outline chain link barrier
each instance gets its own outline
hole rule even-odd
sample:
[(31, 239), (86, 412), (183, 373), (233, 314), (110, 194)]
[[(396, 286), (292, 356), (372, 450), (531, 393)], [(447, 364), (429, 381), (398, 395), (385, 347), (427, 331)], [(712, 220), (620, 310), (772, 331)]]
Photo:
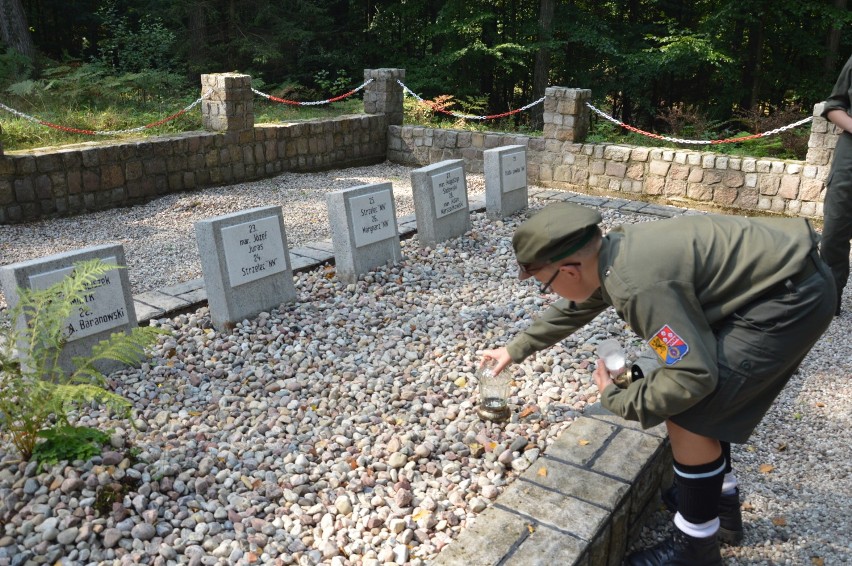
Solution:
[(696, 145), (715, 145), (729, 143), (734, 143), (766, 137), (803, 125), (811, 121), (814, 118), (811, 116), (788, 125), (764, 132), (741, 137), (715, 140), (692, 140), (675, 138), (652, 133), (637, 128), (626, 124), (598, 109), (588, 102), (585, 105), (598, 115), (605, 119), (618, 125), (632, 132), (637, 133), (652, 138), (679, 144)]
[(502, 118), (525, 111), (544, 101), (545, 97), (539, 99), (518, 109), (498, 114), (485, 116), (480, 116), (464, 114), (446, 110), (441, 108), (429, 101), (425, 100), (415, 93), (397, 78), (397, 83), (402, 87), (404, 91), (412, 96), (419, 102), (429, 107), (434, 111), (462, 119), (473, 120), (486, 120)]
[(375, 80), (373, 79), (369, 79), (360, 86), (344, 94), (331, 98), (319, 101), (302, 102), (280, 98), (264, 93), (252, 88), (252, 92), (269, 100), (289, 105), (298, 106), (311, 106), (328, 104), (333, 102), (337, 102), (355, 94), (364, 88), (369, 84)]
[[(715, 145), (729, 143), (736, 143), (774, 135), (810, 122), (814, 118), (810, 116), (794, 123), (761, 133), (740, 137), (715, 140), (693, 140), (676, 138), (648, 132), (627, 124), (611, 116), (587, 102), (586, 106), (597, 115), (629, 131), (652, 138), (677, 144), (696, 145)], [(134, 128), (108, 131), (98, 131), (58, 125), (35, 117), (9, 107), (0, 102), (0, 109), (31, 122), (70, 133), (101, 136), (112, 136), (135, 133), (156, 127), (175, 119), (193, 109), (212, 93), (212, 88), (185, 108), (176, 113), (155, 122)], [(545, 97), (539, 99), (515, 110), (492, 115), (472, 115), (446, 110), (419, 96), (400, 80), (396, 82), (403, 88), (404, 92), (415, 98), (418, 102), (427, 106), (434, 111), (461, 119), (482, 121), (507, 117), (527, 110), (543, 102)], [(323, 100), (302, 102), (280, 98), (252, 88), (253, 93), (272, 101), (294, 106), (316, 106), (336, 102), (352, 96), (375, 80), (370, 78), (360, 86), (341, 95)]]
[(59, 125), (34, 117), (22, 112), (9, 107), (0, 102), (0, 109), (4, 110), (25, 120), (55, 129), (70, 133), (101, 136), (113, 136), (125, 134), (136, 133), (148, 129), (153, 128), (175, 119), (191, 110), (211, 94), (214, 90), (210, 89), (195, 101), (180, 111), (155, 122), (139, 127), (121, 130), (101, 131), (82, 129), (66, 126)]

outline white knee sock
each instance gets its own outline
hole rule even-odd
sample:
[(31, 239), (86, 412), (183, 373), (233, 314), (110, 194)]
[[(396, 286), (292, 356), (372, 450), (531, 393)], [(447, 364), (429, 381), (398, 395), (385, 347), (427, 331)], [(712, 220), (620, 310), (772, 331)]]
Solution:
[(674, 515), (674, 524), (679, 530), (690, 536), (697, 538), (706, 538), (715, 534), (719, 530), (720, 521), (718, 517), (704, 523), (698, 524), (688, 522), (679, 512)]
[(737, 479), (733, 472), (729, 472), (724, 475), (723, 483), (722, 488), (722, 495), (733, 495), (736, 491), (738, 484)]

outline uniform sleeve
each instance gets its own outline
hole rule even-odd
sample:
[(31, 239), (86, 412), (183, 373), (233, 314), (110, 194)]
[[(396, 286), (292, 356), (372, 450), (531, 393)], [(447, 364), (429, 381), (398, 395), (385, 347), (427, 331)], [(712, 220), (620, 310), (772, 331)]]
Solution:
[(659, 424), (669, 417), (683, 412), (714, 391), (718, 380), (716, 340), (697, 299), (688, 284), (668, 281), (658, 284), (627, 301), (621, 314), (634, 330), (649, 343), (654, 350), (661, 353), (662, 366), (645, 378), (632, 383), (624, 390), (610, 385), (602, 393), (601, 405), (623, 418), (640, 422), (644, 429)]
[(839, 75), (831, 94), (826, 100), (821, 116), (826, 118), (829, 111), (840, 109), (844, 110), (848, 112), (852, 106), (850, 103), (850, 89), (852, 89), (852, 57), (844, 66)]
[(531, 354), (544, 349), (564, 339), (589, 322), (609, 306), (604, 302), (599, 289), (593, 296), (583, 303), (578, 304), (566, 299), (560, 299), (551, 306), (524, 331), (507, 344), (507, 349), (513, 361), (517, 363), (522, 361)]

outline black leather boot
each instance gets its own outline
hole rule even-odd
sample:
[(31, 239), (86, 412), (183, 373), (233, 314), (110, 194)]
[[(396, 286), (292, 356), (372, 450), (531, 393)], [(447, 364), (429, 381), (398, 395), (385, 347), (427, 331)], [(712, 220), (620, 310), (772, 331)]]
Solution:
[(632, 554), (625, 559), (625, 566), (723, 566), (718, 540), (716, 535), (704, 538), (692, 537), (675, 528), (673, 534), (666, 540), (654, 547)]
[[(744, 537), (744, 533), (738, 487), (733, 495), (722, 495), (720, 499), (719, 510), (720, 527), (717, 535), (720, 541), (724, 543), (736, 546), (740, 545)], [(662, 493), (662, 499), (667, 508), (673, 512), (677, 512), (678, 492), (676, 483)]]

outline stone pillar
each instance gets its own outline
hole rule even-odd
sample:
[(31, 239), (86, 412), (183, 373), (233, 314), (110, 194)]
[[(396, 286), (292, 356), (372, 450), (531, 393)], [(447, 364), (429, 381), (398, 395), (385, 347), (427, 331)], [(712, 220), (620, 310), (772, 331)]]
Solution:
[(405, 69), (387, 69), (364, 69), (364, 80), (375, 79), (365, 87), (364, 102), (364, 110), (366, 114), (387, 114), (388, 125), (403, 125), (403, 104), (404, 92), (402, 87), (396, 80), (404, 81)]
[(251, 76), (233, 73), (224, 73), (220, 74), (201, 74), (201, 92), (202, 96), (212, 89), (213, 92), (202, 101), (202, 123), (205, 130), (221, 132), (239, 132), (253, 129), (254, 125), (253, 106), (253, 93), (251, 89)]
[(823, 180), (827, 178), (829, 165), (831, 161), (840, 131), (836, 126), (821, 116), (825, 104), (821, 102), (814, 105), (813, 117), (805, 162), (805, 166), (815, 166), (817, 170), (817, 178)]
[(591, 98), (591, 89), (574, 89), (562, 87), (548, 87), (545, 92), (543, 120), (544, 120), (543, 135), (545, 139), (554, 139), (559, 141), (584, 142), (587, 136), (590, 126), (590, 111), (586, 104)]

